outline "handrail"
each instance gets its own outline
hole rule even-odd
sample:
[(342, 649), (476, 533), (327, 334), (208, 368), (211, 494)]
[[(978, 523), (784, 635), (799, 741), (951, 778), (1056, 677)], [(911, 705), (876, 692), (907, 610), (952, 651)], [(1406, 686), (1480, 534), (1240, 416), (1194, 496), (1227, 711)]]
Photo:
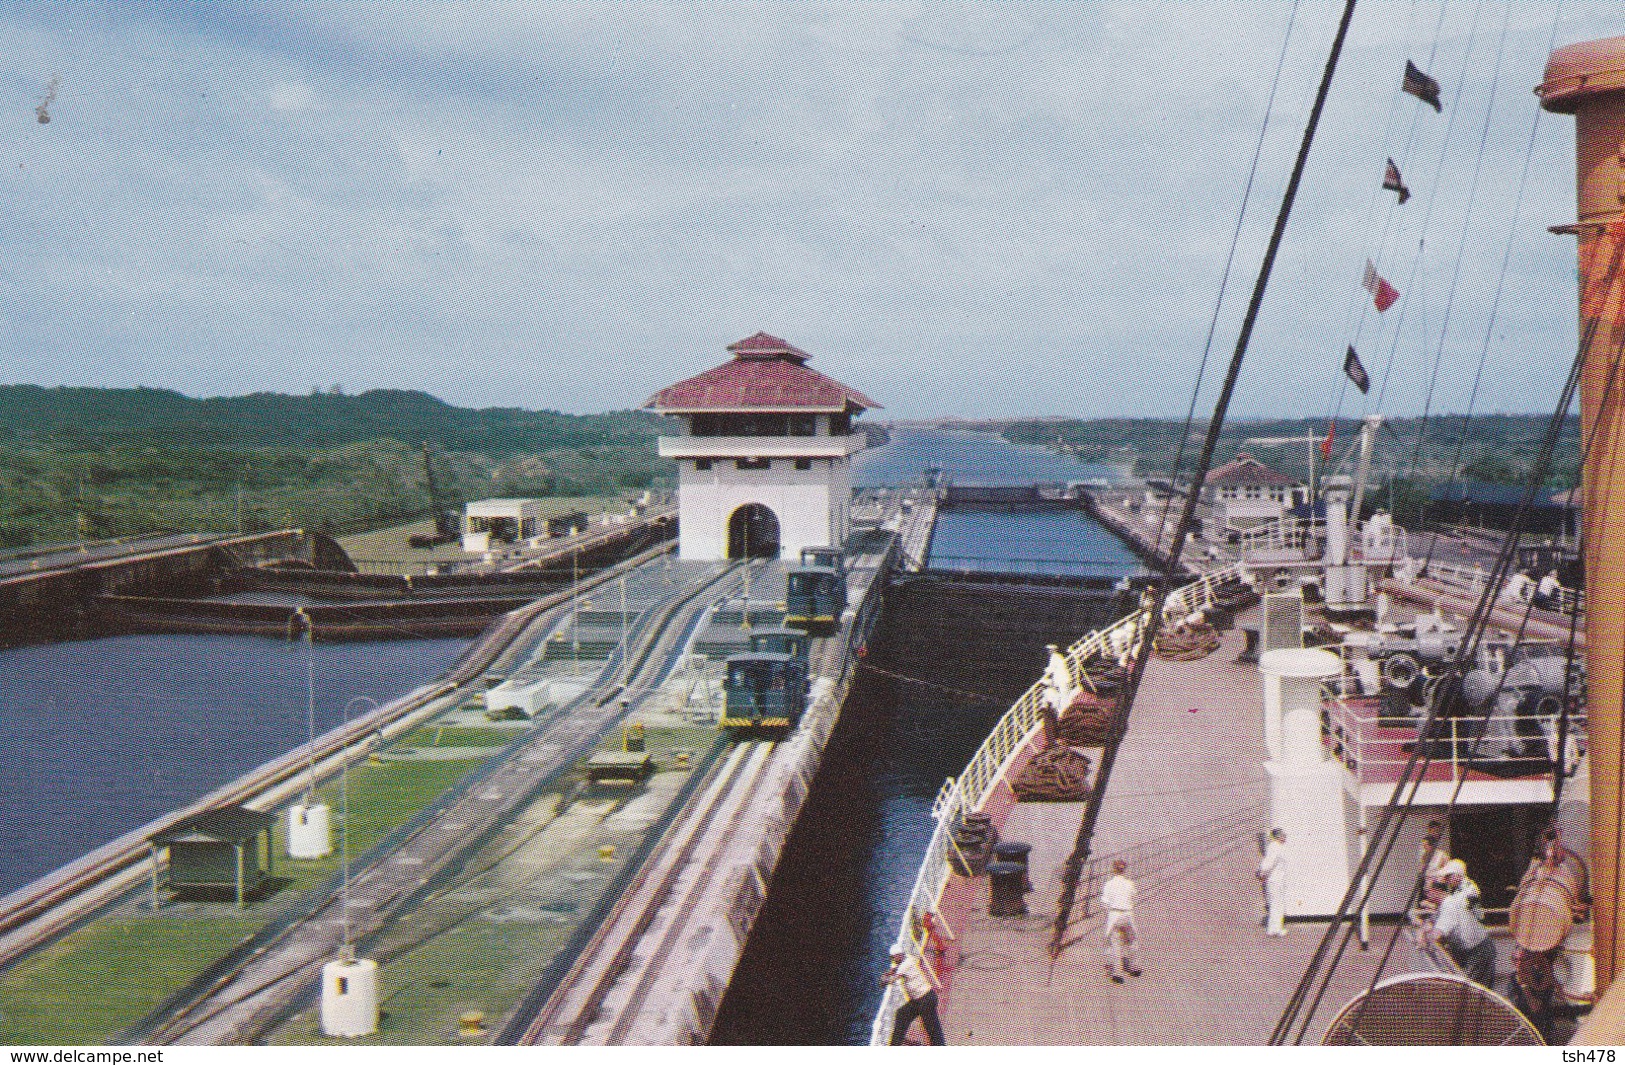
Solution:
[[(1554, 749), (1562, 715), (1493, 715), (1489, 717), (1455, 718), (1439, 721), (1445, 731), (1429, 742), (1438, 753), (1431, 764), (1449, 766), (1448, 784), (1463, 781), (1469, 769), (1483, 773), (1493, 767), (1521, 770), (1507, 775), (1519, 779), (1550, 777), (1552, 761), (1568, 757)], [(1322, 702), (1327, 711), (1325, 731), (1331, 755), (1339, 759), (1358, 784), (1364, 785), (1369, 777), (1375, 783), (1390, 784), (1411, 756), (1404, 746), (1415, 741), (1416, 720), (1363, 712), (1333, 692)], [(1493, 754), (1494, 744), (1525, 746), (1531, 740), (1545, 743), (1538, 754)], [(1584, 735), (1584, 714), (1569, 716), (1568, 735)], [(1393, 767), (1393, 774), (1382, 774), (1381, 767)], [(1395, 733), (1386, 737), (1377, 734), (1384, 729)], [(1392, 754), (1384, 758), (1383, 748), (1393, 748)]]
[[(977, 811), (1008, 774), (1014, 761), (1041, 725), (1045, 684), (1042, 678), (1027, 689), (995, 725), (958, 778), (948, 778), (933, 804), (932, 813), (936, 823), (903, 914), (896, 943), (923, 957), (923, 918), (936, 910), (951, 873), (950, 852), (953, 829), (963, 815)], [(1107, 627), (1087, 633), (1063, 652), (1073, 686), (1081, 683), (1085, 664), (1098, 658), (1122, 660), (1135, 645), (1147, 614), (1142, 607)], [(1213, 571), (1171, 593), (1164, 601), (1164, 617), (1176, 621), (1219, 604), (1221, 588), (1239, 583), (1252, 584), (1248, 565), (1239, 561)], [(894, 984), (885, 990), (871, 1030), (871, 1046), (888, 1044), (901, 993)]]

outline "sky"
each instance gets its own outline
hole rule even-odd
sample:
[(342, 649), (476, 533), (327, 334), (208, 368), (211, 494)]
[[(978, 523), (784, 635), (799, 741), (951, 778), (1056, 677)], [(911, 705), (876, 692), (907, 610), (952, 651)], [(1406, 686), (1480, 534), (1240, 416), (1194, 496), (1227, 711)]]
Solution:
[[(0, 383), (168, 388), (192, 395), (419, 388), (452, 403), (586, 413), (639, 407), (657, 390), (726, 360), (726, 345), (761, 329), (811, 352), (813, 366), (879, 401), (878, 418), (1184, 416), (1208, 350), (1198, 411), (1206, 411), (1231, 353), (1342, 7), (1331, 0), (1235, 2), (870, 0), (691, 3), (271, 0), (0, 3), (0, 138), (9, 209), (0, 213)], [(1361, 0), (1234, 397), (1236, 417), (1551, 411), (1575, 347), (1574, 240), (1546, 230), (1574, 219), (1572, 118), (1540, 114), (1534, 93), (1551, 46), (1625, 33), (1617, 3)], [(1398, 90), (1407, 58), (1442, 84), (1442, 114)], [(1380, 315), (1359, 283), (1368, 258), (1402, 295)], [(1366, 398), (1342, 384), (1343, 350), (1354, 344), (1373, 382)], [(1405, 206), (1379, 187), (1390, 156), (1413, 194)]]

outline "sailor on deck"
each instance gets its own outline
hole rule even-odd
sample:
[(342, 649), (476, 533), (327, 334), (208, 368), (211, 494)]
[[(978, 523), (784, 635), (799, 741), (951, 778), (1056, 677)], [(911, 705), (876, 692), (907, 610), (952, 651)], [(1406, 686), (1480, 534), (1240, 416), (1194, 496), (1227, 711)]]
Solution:
[(938, 1012), (938, 997), (935, 979), (924, 965), (902, 946), (896, 946), (891, 950), (891, 966), (882, 978), (882, 984), (898, 984), (906, 1000), (897, 1009), (894, 1017), (891, 1045), (903, 1044), (914, 1019), (919, 1018), (924, 1025), (929, 1043), (938, 1046), (945, 1045), (946, 1041)]
[(1281, 937), (1287, 936), (1284, 922), (1287, 876), (1286, 834), (1282, 828), (1277, 827), (1271, 830), (1264, 854), (1256, 875), (1263, 882), (1268, 912), (1267, 935)]
[(1445, 882), (1451, 893), (1440, 902), (1437, 914), (1428, 933), (1430, 938), (1444, 947), (1469, 980), (1487, 988), (1493, 987), (1497, 956), (1493, 940), (1472, 909), (1478, 898), (1477, 887), (1465, 874), (1465, 864), (1453, 859), (1446, 868)]
[(1134, 963), (1134, 951), (1137, 935), (1133, 914), (1137, 899), (1137, 890), (1134, 883), (1126, 874), (1126, 861), (1116, 859), (1112, 864), (1113, 876), (1104, 883), (1101, 896), (1102, 906), (1107, 915), (1104, 933), (1107, 957), (1107, 971), (1112, 983), (1123, 983), (1123, 974), (1138, 977), (1142, 972)]
[(1540, 579), (1534, 599), (1535, 605), (1548, 609), (1555, 610), (1562, 608), (1561, 598), (1562, 586), (1557, 571), (1553, 569)]

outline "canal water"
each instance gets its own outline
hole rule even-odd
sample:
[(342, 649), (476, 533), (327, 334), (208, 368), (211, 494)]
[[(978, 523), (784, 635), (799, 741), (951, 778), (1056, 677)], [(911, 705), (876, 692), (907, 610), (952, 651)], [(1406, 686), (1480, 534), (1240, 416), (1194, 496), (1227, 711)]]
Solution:
[[(308, 736), (307, 645), (259, 637), (215, 635), (135, 635), (0, 649), (0, 897), (306, 742)], [(444, 673), (470, 641), (463, 639), (411, 639), (402, 641), (312, 645), (317, 735), (341, 723), (346, 705), (363, 696), (380, 704)]]
[[(1127, 607), (1121, 601), (1099, 599), (1058, 612), (1029, 599), (989, 596), (973, 609), (959, 609), (928, 590), (893, 592), (816, 780), (712, 1033), (715, 1043), (828, 1045), (865, 1043), (880, 999), (879, 977), (933, 825), (929, 809), (946, 776), (958, 774), (1000, 716), (1038, 676), (1046, 662), (1045, 642), (1071, 642), (1087, 629), (1111, 622)], [(1120, 541), (1082, 514), (984, 514), (962, 511), (941, 515), (932, 554), (1050, 560), (1054, 571), (1123, 577), (1144, 572), (1138, 560)], [(1111, 472), (1010, 445), (990, 433), (894, 430), (891, 445), (860, 455), (854, 481), (867, 487), (909, 483), (934, 466), (951, 473), (956, 483), (1003, 484), (1093, 479)]]
[[(930, 830), (929, 804), (946, 776), (958, 773), (994, 722), (1043, 668), (1043, 642), (1075, 638), (1086, 624), (1073, 616), (1062, 631), (1046, 632), (1020, 601), (972, 611), (945, 609), (929, 596), (894, 595), (792, 841), (717, 1027), (717, 1042), (832, 1044), (864, 1042), (879, 995), (878, 976)], [(127, 636), (0, 649), (0, 896), (306, 742), (305, 646), (252, 636)], [(1110, 476), (1113, 471), (1013, 445), (989, 433), (903, 429), (886, 446), (859, 455), (853, 483), (862, 487), (909, 484), (935, 467), (965, 485), (1087, 480)], [(942, 516), (936, 548), (948, 554), (1052, 560), (1102, 575), (1138, 573), (1135, 557), (1081, 514), (989, 515), (959, 512)], [(442, 674), (469, 643), (460, 639), (314, 645), (317, 734), (338, 724), (348, 703), (361, 696), (382, 702)], [(1102, 600), (1096, 625), (1111, 620), (1119, 607)]]

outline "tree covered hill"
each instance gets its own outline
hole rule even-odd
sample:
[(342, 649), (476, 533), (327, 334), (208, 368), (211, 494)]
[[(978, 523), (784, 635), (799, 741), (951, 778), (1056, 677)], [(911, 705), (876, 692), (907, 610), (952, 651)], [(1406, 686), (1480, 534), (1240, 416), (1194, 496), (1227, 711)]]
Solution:
[(419, 391), (379, 390), (351, 396), (332, 392), (301, 396), (267, 393), (199, 400), (161, 389), (49, 388), (0, 385), (0, 545), (26, 545), (166, 530), (209, 531), (296, 525), (339, 532), (422, 517), (433, 511), (422, 449), (429, 446), (442, 507), (485, 496), (618, 495), (664, 484), (672, 475), (656, 456), (663, 419), (642, 411), (580, 416), (511, 408), (461, 409)]
[(643, 411), (580, 416), (512, 408), (460, 409), (420, 391), (376, 390), (354, 395), (319, 393), (304, 395), (257, 393), (245, 396), (196, 399), (162, 389), (43, 388), (31, 385), (0, 386), (0, 442), (28, 442), (72, 449), (164, 443), (233, 449), (276, 448), (329, 448), (385, 438), (416, 444), (426, 442), (443, 449), (504, 455), (553, 449), (646, 443), (658, 435), (661, 419)]

